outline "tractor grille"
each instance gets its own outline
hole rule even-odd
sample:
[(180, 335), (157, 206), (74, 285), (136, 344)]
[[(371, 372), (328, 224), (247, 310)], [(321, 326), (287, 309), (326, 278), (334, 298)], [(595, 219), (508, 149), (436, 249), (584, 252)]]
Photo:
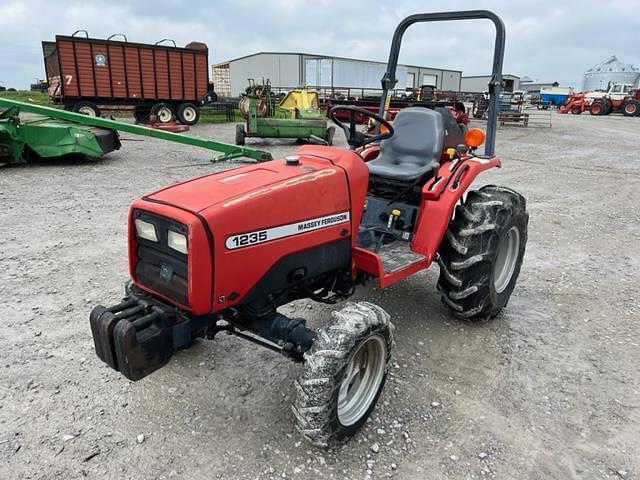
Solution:
[(186, 226), (165, 217), (139, 210), (134, 210), (134, 219), (138, 218), (155, 225), (158, 242), (154, 242), (140, 238), (135, 234), (138, 244), (136, 253), (138, 258), (135, 270), (138, 283), (170, 298), (184, 305), (188, 305), (188, 256), (168, 247), (167, 239), (169, 230), (188, 235)]

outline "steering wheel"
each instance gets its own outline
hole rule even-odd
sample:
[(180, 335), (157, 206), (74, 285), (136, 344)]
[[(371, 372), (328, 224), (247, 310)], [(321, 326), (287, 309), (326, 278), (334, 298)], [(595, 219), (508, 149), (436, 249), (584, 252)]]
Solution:
[[(341, 105), (331, 108), (329, 115), (330, 119), (339, 127), (343, 130), (347, 138), (347, 142), (352, 149), (362, 147), (368, 144), (390, 138), (394, 133), (394, 129), (391, 123), (379, 115), (368, 110), (353, 106)], [(387, 132), (374, 135), (369, 135), (356, 130), (356, 117), (358, 113), (374, 120), (380, 125), (386, 127)], [(342, 123), (337, 117), (337, 112), (345, 111), (349, 113), (349, 125)]]

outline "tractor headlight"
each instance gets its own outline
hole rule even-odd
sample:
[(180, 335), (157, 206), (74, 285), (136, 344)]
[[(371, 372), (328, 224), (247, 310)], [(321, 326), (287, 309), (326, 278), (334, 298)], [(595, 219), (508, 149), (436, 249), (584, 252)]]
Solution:
[(188, 253), (187, 246), (187, 239), (186, 235), (171, 230), (168, 231), (167, 243), (168, 247), (173, 249), (181, 253), (186, 254)]
[(158, 237), (155, 225), (152, 223), (143, 220), (139, 219), (135, 219), (135, 224), (136, 232), (138, 237), (146, 240), (154, 242), (158, 242)]

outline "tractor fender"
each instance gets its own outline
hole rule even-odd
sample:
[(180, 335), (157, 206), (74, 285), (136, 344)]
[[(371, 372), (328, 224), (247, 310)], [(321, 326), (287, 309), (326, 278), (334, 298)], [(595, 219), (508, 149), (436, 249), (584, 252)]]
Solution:
[(468, 157), (462, 161), (445, 163), (439, 168), (438, 176), (428, 182), (423, 188), (417, 224), (411, 246), (412, 250), (425, 256), (429, 263), (433, 261), (453, 215), (455, 207), (479, 174), (488, 169), (501, 167), (501, 159), (495, 156), (490, 158), (474, 157)]

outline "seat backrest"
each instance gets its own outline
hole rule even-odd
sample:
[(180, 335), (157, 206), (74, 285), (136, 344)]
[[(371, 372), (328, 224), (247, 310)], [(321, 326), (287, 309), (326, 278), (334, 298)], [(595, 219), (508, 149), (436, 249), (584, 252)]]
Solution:
[(458, 124), (449, 108), (443, 107), (439, 107), (434, 110), (443, 116), (444, 136), (443, 149), (451, 148), (455, 148), (459, 145), (464, 143), (464, 135), (463, 131)]
[(380, 143), (380, 154), (378, 158), (383, 162), (395, 165), (411, 164), (421, 167), (432, 165), (434, 161), (439, 162), (443, 150), (444, 134), (443, 116), (434, 110), (421, 107), (409, 107), (401, 110), (396, 116), (393, 123), (395, 133), (391, 138), (384, 140)]

